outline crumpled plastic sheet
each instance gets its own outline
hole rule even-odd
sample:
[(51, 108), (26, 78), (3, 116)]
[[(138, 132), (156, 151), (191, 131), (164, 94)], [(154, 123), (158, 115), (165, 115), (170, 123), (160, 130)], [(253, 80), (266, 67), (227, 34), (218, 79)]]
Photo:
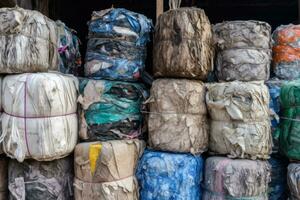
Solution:
[(21, 163), (20, 163), (15, 160), (9, 160), (9, 184), (10, 200), (50, 200), (68, 200), (73, 199), (73, 157), (67, 157), (62, 159), (56, 160), (49, 162), (42, 162), (31, 160), (27, 160)]
[(129, 11), (120, 7), (116, 9), (112, 8), (96, 12), (93, 12), (91, 21), (89, 23), (89, 39), (87, 47), (85, 70), (85, 76), (100, 79), (120, 80), (127, 81), (135, 81), (140, 78), (145, 66), (146, 50), (146, 45), (150, 40), (150, 34), (152, 27), (152, 21), (143, 15)]
[(8, 198), (8, 159), (4, 157), (1, 157), (0, 160), (0, 191), (0, 200), (7, 200)]
[(272, 156), (268, 161), (271, 166), (271, 181), (269, 184), (269, 200), (286, 200), (287, 198), (287, 188), (288, 190), (287, 183), (287, 171), (288, 161), (286, 158), (278, 156)]
[(275, 133), (280, 135), (279, 139), (280, 143), (280, 148), (281, 152), (291, 159), (300, 160), (300, 134), (299, 136), (300, 123), (300, 80), (296, 80), (285, 83), (282, 87), (280, 97), (282, 108), (281, 118), (280, 123), (280, 128), (278, 129), (279, 133)]
[(144, 121), (142, 112), (143, 102), (148, 98), (149, 94), (143, 85), (138, 83), (134, 83), (102, 80), (80, 79), (80, 95), (78, 99), (81, 106), (80, 117), (80, 139), (88, 141), (102, 140), (121, 139), (129, 139), (142, 137)]
[(3, 150), (9, 157), (14, 158), (21, 162), (25, 159), (30, 158), (41, 161), (47, 161), (57, 159), (66, 156), (72, 152), (77, 142), (78, 134), (77, 99), (78, 80), (74, 76), (57, 73), (25, 73), (27, 74), (9, 75), (4, 78), (2, 89), (3, 93), (2, 100), (3, 109), (2, 120), (2, 133), (0, 141), (3, 141)]
[(160, 15), (157, 21), (155, 29), (153, 47), (153, 71), (155, 77), (161, 77), (182, 78), (206, 80), (209, 72), (213, 70), (213, 60), (214, 52), (213, 39), (211, 25), (208, 18), (205, 14), (204, 10), (197, 8), (179, 8), (170, 10)]
[(298, 163), (292, 163), (288, 165), (287, 181), (288, 183), (290, 195), (289, 196), (289, 200), (299, 200), (300, 198), (300, 164)]
[(270, 180), (270, 167), (267, 161), (236, 159), (231, 159), (224, 157), (209, 157), (205, 163), (205, 175), (203, 189), (204, 191), (202, 200), (251, 200), (268, 200), (268, 184)]
[(79, 38), (76, 35), (76, 31), (73, 30), (67, 27), (64, 23), (60, 21), (56, 21), (59, 39), (58, 45), (58, 49), (60, 57), (59, 62), (60, 69), (59, 70), (60, 72), (70, 74), (79, 75), (81, 66), (81, 56), (79, 48), (80, 42)]
[(268, 80), (270, 75), (271, 51), (271, 26), (265, 22), (255, 21), (228, 21), (216, 24), (213, 28), (214, 34), (214, 41), (216, 45), (217, 56), (216, 57), (216, 67), (218, 79), (224, 81), (235, 81), (233, 80), (247, 81)]
[(151, 90), (151, 95), (147, 103), (149, 103), (150, 111), (148, 121), (149, 139), (149, 143), (151, 147), (157, 150), (180, 152), (190, 152), (194, 154), (206, 151), (208, 147), (208, 137), (207, 112), (205, 102), (205, 86), (201, 81), (182, 79), (159, 79), (153, 82)]
[(55, 22), (47, 18), (47, 17), (36, 11), (27, 10), (17, 7), (12, 8), (0, 8), (0, 25), (1, 23), (0, 32), (0, 73), (14, 73), (37, 72), (52, 70), (58, 70), (59, 55), (58, 54), (58, 41), (57, 28)]
[(271, 79), (265, 83), (268, 87), (270, 96), (270, 105), (269, 103), (270, 108), (270, 112), (272, 128), (273, 146), (272, 150), (272, 154), (278, 154), (279, 152), (279, 138), (278, 131), (275, 130), (278, 128), (280, 121), (280, 112), (281, 108), (280, 101), (280, 93), (282, 85), (287, 81), (276, 79), (278, 78), (273, 78), (275, 79)]
[(138, 184), (135, 177), (135, 170), (137, 166), (137, 163), (143, 152), (145, 147), (145, 142), (136, 139), (134, 140), (119, 140), (103, 142), (81, 143), (76, 146), (75, 153), (75, 198), (77, 200), (96, 200), (101, 199), (124, 200), (138, 200)]
[(197, 200), (201, 199), (202, 193), (201, 187), (200, 185), (202, 180), (203, 168), (204, 163), (201, 156), (196, 156), (189, 154), (178, 154), (162, 152), (157, 151), (145, 150), (144, 154), (139, 162), (136, 175), (139, 182), (140, 188), (140, 199), (147, 200), (168, 200), (172, 199), (181, 200)]
[(246, 158), (255, 159), (259, 158), (264, 159), (268, 159), (272, 149), (272, 144), (271, 127), (269, 115), (269, 93), (268, 89), (263, 82), (245, 82), (233, 81), (235, 82), (207, 84), (206, 102), (211, 119), (210, 122), (210, 130), (209, 149), (211, 153), (225, 155), (236, 158)]
[(300, 39), (300, 25), (288, 24), (290, 25), (284, 25), (280, 26), (274, 31), (273, 36), (274, 43), (273, 50), (273, 70), (277, 77), (281, 79), (288, 80), (296, 79), (300, 77)]

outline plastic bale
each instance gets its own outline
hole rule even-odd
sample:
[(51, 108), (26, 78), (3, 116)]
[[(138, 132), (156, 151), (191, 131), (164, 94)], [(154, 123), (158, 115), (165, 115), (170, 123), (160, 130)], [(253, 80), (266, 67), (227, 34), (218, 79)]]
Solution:
[(85, 199), (94, 200), (102, 199), (119, 200), (138, 200), (138, 184), (135, 175), (135, 171), (138, 160), (142, 154), (145, 146), (143, 141), (134, 139), (136, 140), (119, 140), (103, 142), (82, 143), (77, 145), (75, 151), (75, 196), (75, 200), (87, 200)]
[(273, 48), (273, 70), (277, 77), (281, 79), (289, 80), (296, 79), (300, 77), (300, 43), (299, 45), (300, 37), (300, 25), (288, 24), (290, 25), (284, 25), (280, 26), (274, 31), (273, 36), (274, 43)]
[(148, 97), (148, 92), (142, 84), (136, 83), (122, 82), (114, 81), (98, 80), (80, 79), (80, 95), (78, 99), (81, 106), (80, 117), (80, 132), (79, 134), (81, 139), (87, 141), (104, 140), (142, 138), (144, 120), (142, 112), (143, 103)]
[(290, 192), (289, 196), (289, 200), (299, 200), (300, 198), (300, 164), (298, 163), (292, 163), (288, 165), (287, 180), (289, 188), (289, 192)]
[(271, 53), (271, 27), (267, 22), (253, 21), (228, 21), (216, 24), (213, 28), (214, 34), (214, 42), (216, 46), (216, 67), (218, 79), (224, 81), (233, 81), (237, 80), (244, 81), (253, 81), (268, 80), (270, 75)]
[(268, 159), (272, 149), (272, 145), (271, 126), (269, 114), (269, 103), (270, 99), (268, 89), (263, 82), (243, 82), (235, 81), (233, 82), (218, 83), (212, 84), (207, 84), (206, 102), (211, 120), (210, 121), (210, 128), (209, 151), (214, 154), (227, 155), (234, 158), (264, 159)]
[(14, 158), (21, 162), (25, 159), (30, 158), (41, 161), (48, 161), (61, 158), (70, 154), (73, 150), (77, 142), (78, 134), (77, 99), (77, 93), (78, 83), (77, 78), (57, 73), (36, 73), (32, 74), (9, 75), (5, 77), (3, 81), (2, 92), (3, 92), (2, 99), (3, 110), (2, 119), (2, 130), (1, 141), (3, 141), (3, 150), (9, 157)]
[(21, 163), (15, 160), (10, 160), (9, 165), (9, 200), (23, 200), (27, 199), (34, 200), (43, 200), (41, 199), (53, 200), (51, 199), (68, 200), (73, 199), (73, 163), (72, 161), (73, 157), (69, 157), (61, 159), (48, 162), (42, 162), (31, 160), (27, 160)]
[(144, 200), (163, 200), (176, 199), (181, 200), (185, 199), (192, 200), (197, 200), (201, 199), (202, 193), (201, 186), (203, 166), (203, 160), (201, 156), (196, 156), (189, 154), (178, 154), (162, 152), (157, 151), (145, 150), (144, 154), (139, 162), (137, 171), (136, 175), (139, 182), (140, 188), (140, 198)]
[(204, 10), (197, 8), (179, 8), (177, 9), (172, 9), (159, 16), (155, 27), (153, 53), (153, 70), (155, 78), (156, 77), (183, 78), (192, 79), (206, 80), (210, 71), (213, 71), (213, 58), (214, 52), (212, 30), (211, 25), (208, 18), (205, 14)]
[(125, 9), (119, 8), (115, 9), (113, 8), (100, 11), (93, 12), (91, 21), (89, 23), (89, 39), (87, 47), (85, 70), (85, 76), (97, 79), (122, 80), (123, 81), (136, 81), (140, 79), (145, 67), (146, 51), (146, 45), (150, 40), (150, 34), (152, 27), (152, 21), (143, 15), (129, 11)]
[(268, 200), (268, 184), (270, 181), (270, 167), (267, 161), (257, 161), (241, 159), (231, 159), (224, 157), (211, 157), (206, 160), (205, 167), (204, 190), (203, 196), (202, 200), (222, 200), (226, 199), (231, 200)]
[(149, 137), (149, 143), (152, 148), (157, 150), (179, 152), (186, 153), (190, 152), (194, 154), (206, 151), (208, 147), (208, 139), (207, 112), (205, 102), (205, 86), (201, 81), (182, 79), (159, 79), (153, 82), (151, 90), (151, 95), (148, 101), (150, 109), (148, 121)]

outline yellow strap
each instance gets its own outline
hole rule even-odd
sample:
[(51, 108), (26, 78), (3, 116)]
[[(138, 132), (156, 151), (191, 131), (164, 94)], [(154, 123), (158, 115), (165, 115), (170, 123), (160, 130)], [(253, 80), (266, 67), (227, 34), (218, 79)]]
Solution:
[(99, 157), (101, 153), (102, 145), (100, 144), (92, 144), (91, 146), (90, 144), (89, 153), (89, 157), (90, 165), (91, 173), (94, 174), (96, 169), (96, 166), (98, 158)]

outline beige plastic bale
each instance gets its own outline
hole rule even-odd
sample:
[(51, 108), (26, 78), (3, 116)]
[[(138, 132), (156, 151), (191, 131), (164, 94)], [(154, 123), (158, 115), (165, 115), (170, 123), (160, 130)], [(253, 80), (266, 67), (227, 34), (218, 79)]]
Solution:
[(75, 200), (82, 200), (88, 199), (93, 200), (102, 199), (117, 200), (125, 200), (138, 199), (138, 185), (135, 176), (135, 169), (140, 156), (141, 156), (145, 147), (145, 142), (135, 139), (133, 140), (116, 140), (101, 142), (82, 143), (77, 145), (75, 149)]
[(271, 57), (272, 59), (271, 50), (272, 43), (271, 34), (271, 27), (267, 22), (253, 21), (227, 21), (225, 22), (219, 23), (213, 26), (214, 38), (214, 42), (216, 46), (217, 56), (216, 60), (217, 76), (219, 80), (226, 81), (233, 81), (235, 80), (246, 81), (269, 80)]
[(150, 106), (150, 112), (148, 121), (149, 137), (149, 143), (151, 147), (157, 150), (180, 152), (190, 152), (194, 154), (203, 152), (207, 150), (208, 140), (207, 112), (205, 102), (205, 87), (203, 83), (199, 81), (180, 79), (159, 79), (153, 82), (151, 90), (151, 96), (148, 102)]
[(290, 163), (288, 167), (287, 180), (289, 188), (290, 193), (289, 198), (291, 200), (299, 200), (300, 198), (300, 163)]
[(235, 160), (223, 157), (211, 157), (206, 160), (205, 168), (204, 191), (202, 200), (213, 200), (236, 199), (243, 199), (264, 200), (268, 200), (268, 184), (270, 181), (270, 167), (267, 161), (256, 161), (240, 159)]
[(0, 158), (0, 189), (0, 200), (7, 200), (8, 192), (8, 159), (6, 158)]
[(271, 131), (271, 127), (269, 115), (269, 92), (267, 87), (261, 82), (236, 82), (209, 84), (207, 86), (208, 90), (206, 96), (206, 102), (211, 119), (210, 126), (210, 131), (209, 150), (213, 153), (225, 155), (236, 158), (246, 158), (255, 159), (259, 158), (264, 159), (268, 159), (271, 152), (272, 142)]
[(211, 24), (210, 24), (209, 20), (205, 14), (204, 10), (196, 8), (180, 8), (170, 10), (160, 15), (157, 21), (154, 34), (153, 61), (154, 62), (153, 67), (155, 77), (170, 77), (174, 78), (176, 77), (206, 80), (208, 73), (213, 70), (213, 45)]
[(77, 142), (78, 132), (77, 105), (77, 92), (78, 82), (75, 77), (54, 73), (38, 73), (32, 74), (9, 75), (4, 78), (2, 89), (3, 93), (2, 100), (3, 105), (2, 126), (2, 131), (1, 142), (3, 139), (3, 147), (4, 151), (9, 157), (14, 158), (21, 162), (25, 159), (30, 158), (41, 161), (45, 161), (57, 159), (66, 156), (72, 152)]
[(37, 72), (42, 72), (50, 70), (58, 70), (58, 50), (57, 43), (58, 41), (55, 22), (51, 20), (37, 11), (27, 10), (17, 7), (12, 8), (0, 8), (0, 15), (0, 73), (14, 73)]

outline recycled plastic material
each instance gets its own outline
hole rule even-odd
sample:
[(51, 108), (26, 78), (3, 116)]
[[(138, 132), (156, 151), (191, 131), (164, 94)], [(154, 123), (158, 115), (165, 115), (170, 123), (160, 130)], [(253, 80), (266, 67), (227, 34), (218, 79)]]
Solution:
[(204, 191), (202, 200), (268, 200), (268, 184), (270, 180), (270, 167), (267, 161), (257, 161), (241, 159), (231, 159), (224, 157), (210, 157), (206, 160), (205, 167)]
[(153, 47), (153, 66), (154, 76), (157, 77), (184, 78), (206, 80), (209, 72), (213, 70), (213, 57), (214, 51), (213, 44), (213, 40), (211, 25), (208, 18), (205, 14), (204, 10), (197, 8), (179, 8), (175, 9), (172, 9), (160, 15), (157, 21), (155, 29)]
[(290, 163), (288, 167), (287, 180), (289, 188), (290, 195), (289, 196), (289, 200), (299, 200), (300, 198), (300, 164), (298, 163)]
[(285, 154), (290, 159), (300, 160), (300, 139), (299, 141), (300, 136), (299, 132), (300, 124), (300, 85), (300, 80), (294, 80), (296, 81), (291, 81), (283, 85), (281, 89), (280, 99), (282, 104), (282, 113), (280, 123), (280, 129), (276, 129), (279, 131), (280, 137), (279, 139), (281, 152)]
[(0, 158), (0, 189), (0, 200), (7, 200), (8, 198), (8, 160), (9, 159), (1, 157), (3, 158)]
[(58, 49), (60, 57), (59, 56), (60, 60), (59, 59), (60, 64), (59, 71), (65, 73), (77, 75), (79, 75), (81, 64), (81, 55), (79, 49), (80, 42), (78, 37), (75, 35), (76, 33), (75, 31), (67, 27), (64, 23), (60, 21), (56, 21), (56, 23), (58, 31), (59, 40), (58, 45)]
[(42, 162), (31, 160), (27, 160), (22, 163), (20, 163), (15, 160), (10, 160), (9, 165), (9, 184), (10, 200), (68, 200), (73, 199), (73, 166), (72, 157), (68, 157), (62, 159), (56, 160), (49, 162)]
[(77, 92), (78, 82), (76, 78), (72, 76), (63, 75), (58, 73), (35, 73), (31, 74), (9, 75), (4, 78), (2, 89), (3, 93), (2, 98), (3, 111), (2, 118), (2, 133), (0, 141), (3, 141), (3, 150), (9, 157), (14, 158), (21, 162), (25, 159), (30, 158), (41, 161), (45, 161), (57, 159), (66, 156), (72, 152), (77, 142), (78, 132), (77, 105)]
[(206, 94), (206, 102), (211, 119), (210, 124), (210, 131), (209, 148), (210, 152), (236, 158), (246, 158), (255, 159), (259, 158), (264, 159), (268, 159), (271, 152), (272, 144), (271, 127), (269, 115), (269, 92), (267, 87), (261, 82), (245, 82), (233, 81), (235, 82), (208, 84), (207, 86), (208, 90)]
[(217, 24), (213, 27), (214, 33), (214, 41), (216, 45), (216, 49), (217, 53), (216, 60), (217, 75), (219, 80), (226, 81), (232, 81), (236, 80), (245, 81), (269, 80), (271, 57), (271, 26), (265, 22), (255, 21), (227, 21)]
[(144, 154), (139, 162), (139, 163), (136, 175), (139, 182), (140, 188), (140, 199), (147, 200), (171, 200), (169, 199), (184, 200), (186, 199), (191, 200), (197, 200), (201, 199), (202, 193), (201, 186), (203, 166), (203, 160), (201, 156), (194, 156), (190, 154), (178, 154), (155, 151), (145, 150)]
[(100, 80), (80, 79), (80, 95), (78, 100), (81, 106), (80, 121), (80, 138), (87, 141), (121, 139), (129, 139), (142, 137), (142, 130), (144, 122), (142, 112), (142, 103), (148, 98), (148, 94), (143, 85), (142, 84), (125, 82), (111, 81)]
[(180, 152), (190, 152), (194, 154), (206, 151), (208, 146), (208, 139), (207, 112), (205, 102), (205, 86), (201, 81), (182, 79), (159, 79), (153, 82), (151, 90), (151, 95), (148, 101), (150, 109), (148, 121), (149, 137), (149, 143), (151, 147), (157, 150)]
[(17, 7), (12, 8), (0, 8), (0, 25), (1, 23), (0, 32), (0, 73), (14, 73), (37, 72), (44, 72), (50, 70), (58, 70), (58, 36), (55, 22), (47, 18), (47, 17), (36, 11), (27, 10)]
[(281, 79), (290, 80), (300, 78), (300, 25), (288, 24), (290, 25), (286, 25), (280, 26), (274, 31), (273, 36), (274, 43), (273, 50), (273, 64), (274, 74)]
[(75, 200), (96, 200), (100, 199), (119, 200), (138, 200), (138, 184), (135, 177), (135, 171), (137, 163), (144, 150), (145, 144), (143, 141), (135, 139), (133, 140), (119, 140), (103, 142), (80, 143), (76, 146), (75, 153)]
[(122, 8), (113, 9), (113, 8), (100, 11), (93, 12), (91, 21), (89, 23), (89, 40), (87, 45), (87, 49), (85, 69), (85, 74), (87, 77), (91, 77), (99, 79), (104, 79), (128, 81), (135, 81), (140, 78), (145, 66), (146, 50), (146, 45), (150, 40), (150, 33), (152, 28), (152, 24), (151, 20), (140, 14), (132, 12)]

